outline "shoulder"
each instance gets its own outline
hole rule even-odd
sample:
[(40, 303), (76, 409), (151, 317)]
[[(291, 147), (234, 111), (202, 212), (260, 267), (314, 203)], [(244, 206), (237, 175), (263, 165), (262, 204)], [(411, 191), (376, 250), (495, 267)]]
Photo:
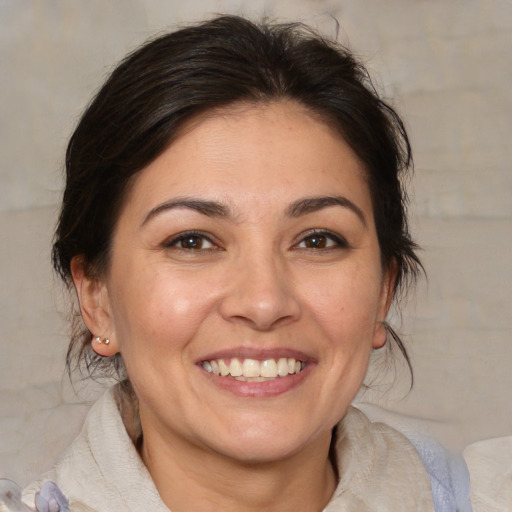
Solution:
[[(102, 482), (101, 472), (106, 470), (98, 465), (98, 461), (105, 457), (104, 452), (109, 448), (103, 445), (103, 439), (107, 434), (107, 430), (119, 430), (122, 425), (117, 419), (118, 413), (112, 390), (108, 390), (91, 408), (79, 435), (66, 450), (51, 469), (26, 488), (23, 493), (23, 500), (27, 503), (33, 503), (37, 494), (50, 483), (54, 483), (69, 502), (69, 512), (95, 511), (95, 509), (85, 505), (84, 495), (88, 494)], [(68, 508), (61, 511), (67, 512)]]
[(132, 410), (129, 402), (120, 399), (118, 387), (114, 386), (103, 395), (92, 407), (86, 419), (81, 433), (49, 472), (44, 474), (38, 481), (28, 487), (23, 494), (23, 500), (27, 503), (34, 503), (34, 496), (47, 481), (55, 482), (69, 501), (69, 512), (93, 512), (99, 510), (103, 512), (133, 512), (141, 510), (152, 510), (152, 512), (163, 512), (168, 510), (163, 503), (149, 474), (134, 445), (132, 435), (137, 433), (137, 425), (126, 425), (124, 420), (137, 417), (136, 411)]
[[(456, 510), (460, 512), (471, 512), (470, 495), (470, 482), (468, 469), (461, 454), (455, 453), (448, 450), (438, 441), (414, 428), (406, 428), (398, 430), (382, 422), (372, 422), (359, 410), (355, 409), (358, 413), (359, 421), (365, 421), (372, 435), (385, 439), (392, 439), (395, 446), (393, 458), (404, 456), (397, 451), (413, 450), (419, 458), (428, 476), (436, 512), (450, 512)], [(365, 416), (365, 420), (360, 417)]]
[(390, 512), (433, 512), (434, 508), (431, 487), (427, 471), (418, 453), (405, 436), (383, 423), (371, 422), (368, 417), (356, 408), (350, 407), (342, 421), (337, 425), (334, 443), (334, 451), (338, 470), (339, 482), (332, 501), (326, 511), (348, 510)]
[(470, 481), (468, 469), (462, 456), (446, 449), (436, 440), (426, 436), (418, 435), (409, 435), (410, 440), (419, 454), (428, 472), (431, 483), (434, 499), (437, 504), (436, 511), (442, 512), (456, 510), (462, 512), (471, 512), (470, 495)]
[(96, 463), (97, 455), (94, 451), (101, 452), (105, 450), (100, 441), (105, 434), (105, 430), (111, 427), (117, 431), (122, 423), (119, 419), (116, 424), (116, 416), (119, 416), (112, 389), (106, 392), (93, 406), (89, 412), (81, 432), (56, 462), (54, 466), (29, 485), (23, 492), (17, 484), (9, 480), (0, 480), (0, 512), (14, 512), (45, 511), (49, 510), (63, 512), (94, 512), (96, 509), (84, 504), (88, 501), (83, 499), (84, 494), (88, 494), (91, 484), (97, 481), (101, 482), (100, 469)]

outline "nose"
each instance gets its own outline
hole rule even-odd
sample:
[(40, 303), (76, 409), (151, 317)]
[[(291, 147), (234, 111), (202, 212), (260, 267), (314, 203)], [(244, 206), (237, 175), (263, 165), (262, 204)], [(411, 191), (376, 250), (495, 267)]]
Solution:
[(256, 253), (240, 259), (229, 278), (228, 292), (224, 296), (220, 307), (223, 318), (231, 322), (243, 323), (256, 330), (263, 331), (271, 330), (279, 326), (294, 322), (300, 317), (300, 304), (294, 291), (293, 280), (284, 266), (279, 264), (278, 258), (274, 258), (270, 255), (260, 258)]

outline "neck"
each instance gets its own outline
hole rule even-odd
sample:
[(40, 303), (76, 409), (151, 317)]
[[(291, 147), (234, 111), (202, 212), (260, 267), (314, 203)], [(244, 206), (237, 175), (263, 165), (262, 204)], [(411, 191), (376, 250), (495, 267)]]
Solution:
[(174, 442), (157, 435), (144, 438), (141, 454), (163, 501), (174, 512), (196, 511), (205, 512), (222, 510), (226, 512), (249, 512), (265, 510), (269, 512), (288, 512), (300, 510), (304, 512), (320, 512), (328, 503), (336, 487), (336, 477), (329, 458), (331, 434), (327, 433), (298, 453), (279, 461), (255, 463), (243, 463), (186, 443)]

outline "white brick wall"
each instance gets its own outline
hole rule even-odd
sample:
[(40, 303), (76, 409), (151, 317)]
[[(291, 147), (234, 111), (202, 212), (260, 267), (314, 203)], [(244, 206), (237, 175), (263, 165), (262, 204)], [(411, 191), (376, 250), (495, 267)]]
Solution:
[(330, 13), (341, 22), (340, 39), (356, 49), (373, 71), (377, 83), (394, 101), (407, 119), (417, 160), (412, 194), (414, 198), (413, 225), (429, 275), (429, 285), (421, 283), (415, 299), (407, 309), (404, 328), (411, 335), (410, 347), (417, 378), (416, 387), (405, 400), (397, 401), (398, 390), (383, 397), (390, 410), (449, 425), (447, 438), (460, 447), (474, 440), (511, 434), (512, 344), (512, 92), (512, 2), (508, 0), (279, 0), (170, 2), (165, 0), (82, 0), (66, 1), (3, 0), (0, 4), (0, 236), (0, 348), (0, 473), (24, 481), (48, 462), (41, 444), (51, 451), (62, 447), (78, 424), (84, 408), (63, 405), (59, 392), (66, 340), (64, 326), (54, 309), (55, 295), (49, 260), (49, 246), (61, 184), (60, 173), (65, 142), (84, 104), (115, 62), (147, 37), (183, 21), (201, 18), (211, 12), (233, 12), (307, 21), (332, 36), (336, 28)]

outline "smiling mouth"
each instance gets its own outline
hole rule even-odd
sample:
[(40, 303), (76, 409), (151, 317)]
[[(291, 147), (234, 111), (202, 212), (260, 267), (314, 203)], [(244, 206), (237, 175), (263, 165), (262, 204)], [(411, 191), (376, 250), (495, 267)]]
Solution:
[(247, 358), (243, 359), (234, 358), (230, 359), (215, 359), (202, 361), (201, 365), (207, 372), (221, 377), (232, 378), (240, 381), (251, 382), (263, 382), (277, 379), (297, 374), (303, 371), (306, 366), (306, 362), (290, 358), (282, 358), (276, 359), (266, 359), (261, 361)]

